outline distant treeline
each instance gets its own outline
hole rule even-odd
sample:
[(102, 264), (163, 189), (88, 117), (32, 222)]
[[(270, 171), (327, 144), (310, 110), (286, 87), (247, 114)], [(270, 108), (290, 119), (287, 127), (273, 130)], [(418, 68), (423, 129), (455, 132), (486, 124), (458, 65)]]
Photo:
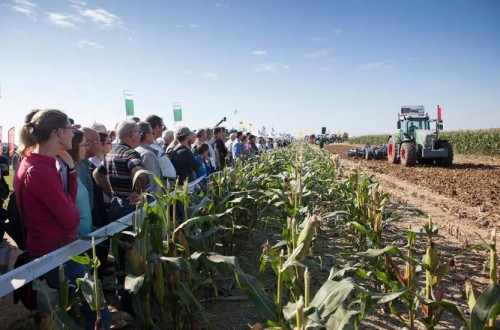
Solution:
[[(440, 133), (440, 137), (449, 141), (453, 147), (454, 153), (468, 155), (500, 156), (500, 128), (492, 128), (494, 129), (474, 130), (444, 131)], [(369, 141), (373, 147), (387, 142), (389, 134), (381, 134), (379, 135), (368, 135), (349, 138), (348, 142), (352, 144), (364, 144)]]

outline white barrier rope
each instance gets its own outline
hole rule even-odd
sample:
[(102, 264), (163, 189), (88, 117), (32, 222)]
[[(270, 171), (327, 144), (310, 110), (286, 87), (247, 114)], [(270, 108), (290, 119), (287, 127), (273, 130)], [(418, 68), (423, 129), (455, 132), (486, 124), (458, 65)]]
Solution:
[[(45, 274), (51, 270), (68, 261), (68, 256), (78, 255), (90, 249), (91, 247), (91, 240), (83, 240), (79, 239), (67, 245), (48, 254), (34, 260), (20, 267), (14, 269), (0, 276), (0, 298), (41, 276)], [(95, 236), (95, 245), (100, 243), (109, 236), (124, 230), (131, 225), (135, 212), (133, 212), (89, 234), (87, 237)], [(205, 178), (203, 176), (188, 184), (188, 191), (192, 192), (200, 181)], [(153, 202), (149, 205), (153, 206), (157, 202)]]

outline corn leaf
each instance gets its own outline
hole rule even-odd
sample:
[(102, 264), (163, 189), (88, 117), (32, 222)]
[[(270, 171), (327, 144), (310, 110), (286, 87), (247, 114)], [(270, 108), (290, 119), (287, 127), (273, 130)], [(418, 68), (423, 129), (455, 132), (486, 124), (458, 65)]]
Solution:
[(318, 291), (309, 306), (316, 307), (321, 318), (325, 318), (336, 310), (346, 299), (354, 288), (354, 282), (350, 277), (339, 282), (335, 281), (326, 281)]
[(98, 306), (105, 306), (106, 302), (104, 297), (104, 293), (101, 286), (99, 278), (97, 281), (99, 281), (96, 283), (93, 275), (89, 276), (86, 273), (85, 277), (77, 279), (77, 283), (81, 290), (86, 301), (94, 312), (97, 308), (95, 297), (96, 284), (99, 291), (99, 302)]
[(500, 286), (495, 283), (491, 283), (481, 295), (477, 298), (473, 309), (471, 313), (471, 330), (479, 329), (483, 329), (488, 319), (494, 317), (499, 314), (500, 304)]
[(340, 305), (333, 315), (330, 316), (326, 324), (326, 328), (329, 329), (347, 330), (356, 329), (355, 323), (357, 318), (360, 313), (359, 311), (349, 310), (344, 308), (343, 305)]

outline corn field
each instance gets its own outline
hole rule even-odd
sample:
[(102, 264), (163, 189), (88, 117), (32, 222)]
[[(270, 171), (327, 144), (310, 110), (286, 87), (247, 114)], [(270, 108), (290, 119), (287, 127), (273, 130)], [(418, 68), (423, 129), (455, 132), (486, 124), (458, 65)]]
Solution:
[[(488, 238), (480, 238), (482, 243), (464, 251), (478, 249), (488, 252), (490, 284), (482, 288), (473, 288), (469, 282), (467, 293), (468, 307), (466, 311), (443, 292), (442, 283), (454, 265), (454, 256), (443, 258), (435, 239), (440, 229), (429, 216), (422, 227), (408, 229), (404, 235), (405, 243), (396, 244), (388, 239), (385, 230), (391, 221), (400, 220), (393, 215), (398, 206), (390, 203), (389, 197), (371, 177), (358, 168), (344, 168), (338, 158), (303, 143), (297, 143), (288, 148), (276, 150), (253, 159), (238, 161), (234, 166), (214, 175), (207, 193), (188, 194), (187, 186), (163, 187), (163, 192), (150, 195), (157, 203), (148, 207), (144, 194), (143, 209), (136, 212), (132, 230), (111, 237), (115, 248), (120, 245), (127, 251), (128, 263), (125, 288), (132, 292), (137, 326), (146, 329), (180, 329), (211, 328), (209, 314), (205, 305), (200, 302), (199, 296), (217, 297), (224, 294), (223, 283), (229, 276), (247, 296), (261, 316), (261, 324), (268, 329), (357, 329), (365, 318), (382, 308), (399, 320), (400, 327), (433, 329), (439, 325), (445, 312), (467, 329), (495, 328), (500, 302), (500, 287), (497, 283), (497, 262), (495, 232)], [(270, 228), (279, 228), (280, 238), (273, 242), (263, 242), (260, 260), (251, 274), (244, 272), (238, 262), (238, 255), (249, 247), (244, 244), (251, 232), (257, 230), (265, 231)], [(315, 245), (325, 226), (336, 233), (338, 238), (331, 250), (335, 261), (327, 279), (314, 290), (311, 284), (311, 272), (318, 268), (318, 260), (329, 257), (315, 253)], [(105, 303), (100, 282), (95, 280), (95, 270), (99, 265), (94, 251), (94, 256), (72, 257), (89, 267), (89, 276), (79, 282), (80, 299), (86, 299), (95, 310)], [(64, 313), (78, 303), (78, 299), (70, 300), (65, 296), (60, 298), (63, 307), (54, 307), (53, 319), (56, 324), (77, 328)], [(119, 238), (123, 235), (134, 235), (134, 243), (125, 243)], [(176, 207), (184, 208), (185, 219), (176, 219)], [(271, 284), (261, 281), (266, 275), (274, 278)]]
[[(493, 128), (495, 129), (475, 130), (443, 131), (439, 133), (441, 138), (447, 140), (452, 144), (454, 152), (459, 154), (468, 155), (495, 156), (500, 155), (500, 128)], [(369, 141), (373, 145), (379, 145), (387, 142), (389, 134), (382, 134), (380, 135), (369, 135), (349, 138), (348, 142), (355, 144), (364, 144)]]

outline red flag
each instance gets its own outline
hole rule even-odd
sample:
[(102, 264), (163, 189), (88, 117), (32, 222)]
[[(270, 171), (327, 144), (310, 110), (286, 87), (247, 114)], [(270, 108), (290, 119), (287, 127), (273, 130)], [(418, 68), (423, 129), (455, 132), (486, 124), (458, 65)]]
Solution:
[(1, 125), (0, 127), (0, 158), (3, 154), (3, 148), (2, 135), (2, 131), (3, 127)]
[(14, 155), (15, 151), (14, 137), (15, 133), (15, 129), (13, 126), (8, 132), (8, 142), (9, 156), (11, 159)]
[(441, 115), (441, 109), (439, 105), (437, 105), (437, 115), (438, 123), (440, 123), (442, 118)]

